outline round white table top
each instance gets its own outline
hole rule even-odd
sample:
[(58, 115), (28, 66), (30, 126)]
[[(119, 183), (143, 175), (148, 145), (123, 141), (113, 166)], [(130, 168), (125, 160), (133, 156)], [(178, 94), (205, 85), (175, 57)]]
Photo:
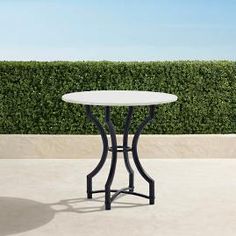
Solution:
[(89, 91), (77, 92), (69, 93), (62, 96), (62, 100), (66, 102), (73, 103), (88, 105), (92, 105), (113, 106), (136, 106), (153, 105), (173, 102), (177, 100), (177, 96), (170, 94), (158, 92), (145, 91), (125, 90), (92, 90), (94, 91)]

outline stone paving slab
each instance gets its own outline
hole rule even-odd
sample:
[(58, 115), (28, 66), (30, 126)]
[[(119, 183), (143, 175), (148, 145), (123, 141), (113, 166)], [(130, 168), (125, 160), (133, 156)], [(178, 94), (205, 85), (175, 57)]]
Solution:
[[(96, 164), (98, 160), (16, 160), (2, 160), (0, 162), (0, 236), (12, 235), (25, 236), (51, 236), (55, 235), (64, 236), (102, 236), (107, 235), (118, 236), (147, 236), (151, 235), (170, 236), (232, 236), (236, 235), (236, 159), (207, 159), (197, 160), (193, 159), (185, 160), (178, 159), (166, 160), (141, 160), (145, 168), (156, 181), (156, 188), (157, 196), (155, 205), (148, 205), (148, 200), (134, 196), (122, 195), (113, 203), (111, 211), (104, 211), (103, 194), (96, 195), (92, 200), (86, 200), (86, 175)], [(119, 159), (118, 168), (113, 185), (118, 188), (126, 186), (128, 180), (123, 162)], [(109, 166), (106, 166), (94, 182), (95, 188), (103, 188)], [(147, 185), (136, 173), (135, 177), (136, 191), (147, 192)]]

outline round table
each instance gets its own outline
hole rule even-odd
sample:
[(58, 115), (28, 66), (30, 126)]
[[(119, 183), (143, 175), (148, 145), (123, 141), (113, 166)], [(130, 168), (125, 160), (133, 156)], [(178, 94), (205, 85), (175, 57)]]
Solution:
[[(111, 203), (120, 193), (131, 194), (149, 199), (149, 204), (154, 204), (155, 200), (155, 181), (146, 173), (139, 160), (137, 149), (138, 141), (140, 135), (143, 129), (154, 117), (156, 105), (161, 104), (174, 102), (177, 100), (177, 96), (170, 94), (158, 92), (144, 91), (114, 90), (96, 90), (94, 91), (88, 91), (68, 93), (62, 96), (62, 100), (66, 102), (85, 105), (86, 113), (88, 117), (95, 125), (98, 129), (101, 135), (103, 143), (103, 151), (99, 162), (92, 172), (87, 175), (87, 198), (91, 199), (93, 194), (98, 193), (105, 192), (105, 209), (107, 210), (111, 209)], [(127, 106), (128, 108), (127, 116), (125, 122), (123, 134), (123, 145), (117, 145), (117, 141), (115, 129), (110, 117), (110, 110), (112, 106)], [(124, 162), (129, 175), (129, 186), (119, 190), (111, 189), (111, 187), (116, 169), (117, 157), (117, 152), (122, 152), (124, 157)], [(137, 130), (134, 134), (131, 147), (128, 146), (128, 140), (129, 128), (133, 112), (135, 106), (149, 106), (149, 114), (137, 128)], [(102, 168), (107, 158), (108, 151), (112, 152), (112, 156), (109, 174), (103, 190), (93, 190), (92, 185), (92, 179)], [(140, 193), (134, 191), (134, 172), (130, 164), (128, 153), (131, 152), (135, 164), (140, 174), (149, 184), (149, 194), (147, 195)], [(111, 147), (109, 147), (107, 135), (105, 129), (94, 115), (92, 112), (92, 106), (104, 106), (105, 110), (105, 122), (107, 125), (111, 139)], [(114, 192), (112, 196), (110, 194)]]

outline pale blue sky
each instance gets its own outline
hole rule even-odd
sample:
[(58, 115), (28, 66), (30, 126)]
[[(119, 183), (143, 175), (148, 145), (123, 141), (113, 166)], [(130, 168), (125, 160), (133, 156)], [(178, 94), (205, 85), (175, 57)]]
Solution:
[(17, 0), (0, 0), (0, 60), (44, 60), (48, 61), (55, 60), (97, 60), (130, 61), (177, 60), (195, 59), (202, 60), (236, 60), (236, 0), (125, 0)]

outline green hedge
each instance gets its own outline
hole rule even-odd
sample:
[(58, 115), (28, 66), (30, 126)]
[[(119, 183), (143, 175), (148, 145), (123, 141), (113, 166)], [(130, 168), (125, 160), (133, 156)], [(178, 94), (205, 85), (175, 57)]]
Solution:
[[(175, 103), (160, 105), (157, 110), (157, 119), (145, 129), (143, 133), (162, 134), (186, 134), (219, 133), (236, 133), (236, 62), (222, 61), (209, 62), (195, 61), (163, 62), (107, 62), (0, 62), (0, 134), (92, 134), (97, 133), (96, 128), (91, 123), (87, 123), (84, 110), (82, 105), (69, 104), (62, 101), (61, 96), (68, 92), (88, 90), (126, 89), (158, 91), (176, 94), (179, 100)], [(112, 111), (112, 117), (117, 128), (117, 133), (121, 133), (126, 109), (114, 107)], [(136, 107), (131, 130), (132, 133), (148, 111), (143, 107)], [(103, 122), (103, 109), (95, 106), (95, 113)]]

